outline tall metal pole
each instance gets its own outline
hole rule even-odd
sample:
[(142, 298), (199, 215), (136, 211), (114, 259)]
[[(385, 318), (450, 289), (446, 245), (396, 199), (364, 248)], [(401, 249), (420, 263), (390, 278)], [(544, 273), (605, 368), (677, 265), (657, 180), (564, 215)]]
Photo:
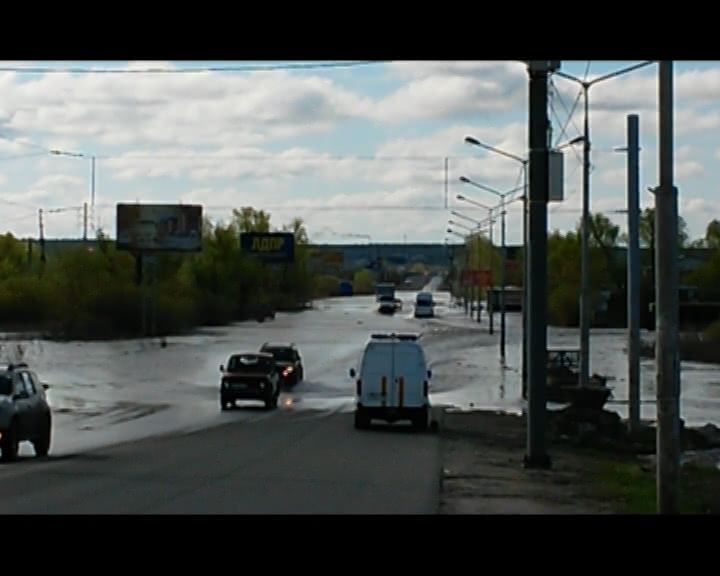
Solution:
[(87, 202), (84, 202), (83, 207), (83, 240), (87, 242), (88, 222), (88, 206)]
[(548, 118), (548, 72), (559, 67), (559, 62), (531, 61), (529, 65), (529, 134), (530, 156), (529, 241), (529, 273), (527, 277), (529, 297), (528, 319), (530, 327), (528, 342), (529, 380), (527, 419), (527, 450), (524, 460), (526, 467), (547, 468), (552, 464), (546, 450), (546, 434), (547, 290), (547, 208), (549, 192), (549, 161), (547, 135)]
[(583, 154), (583, 180), (582, 203), (581, 248), (581, 279), (580, 312), (580, 385), (587, 385), (589, 378), (589, 335), (590, 329), (589, 308), (589, 261), (588, 250), (590, 227), (589, 192), (590, 166), (589, 104), (589, 87), (584, 84), (584, 131)]
[(628, 239), (627, 295), (628, 333), (628, 350), (629, 428), (631, 432), (637, 431), (640, 423), (640, 287), (641, 280), (640, 265), (639, 234), (640, 195), (639, 174), (639, 118), (636, 114), (627, 115), (627, 173)]
[(494, 309), (493, 305), (494, 293), (494, 281), (492, 272), (493, 264), (494, 240), (493, 230), (494, 228), (492, 211), (489, 211), (489, 248), (488, 252), (489, 256), (489, 291), (486, 298), (488, 306), (489, 330), (489, 334), (494, 334)]
[(679, 479), (681, 454), (679, 416), (680, 380), (680, 362), (678, 352), (678, 192), (674, 184), (673, 163), (674, 157), (673, 144), (673, 72), (672, 61), (661, 61), (659, 68), (659, 169), (660, 183), (655, 196), (655, 216), (656, 244), (655, 249), (656, 271), (656, 331), (657, 337), (655, 358), (656, 364), (657, 443), (657, 511), (661, 514), (679, 514)]
[(140, 252), (138, 256), (140, 258), (141, 274), (141, 279), (140, 289), (141, 297), (141, 338), (147, 338), (147, 288), (146, 290), (147, 282), (147, 260), (145, 252)]
[(528, 219), (529, 215), (528, 208), (528, 196), (529, 192), (528, 183), (528, 160), (523, 163), (523, 184), (524, 188), (523, 197), (523, 291), (522, 295), (523, 299), (522, 310), (522, 357), (521, 361), (522, 385), (522, 398), (527, 399), (529, 385), (528, 384), (528, 322), (529, 292), (528, 288), (529, 276), (528, 237)]
[(501, 327), (500, 350), (501, 360), (504, 365), (505, 361), (506, 333), (505, 287), (506, 283), (506, 223), (505, 196), (501, 196), (501, 211), (501, 266), (500, 277), (501, 287), (500, 296), (501, 318)]
[[(481, 256), (480, 252), (481, 242), (481, 237), (478, 232), (477, 236), (471, 234), (471, 241), (476, 255), (476, 259), (474, 262), (474, 267), (476, 270), (480, 270), (481, 264)], [(482, 287), (479, 282), (476, 286), (473, 282), (473, 291), (476, 298), (476, 318), (478, 323), (481, 323), (482, 300)]]
[(95, 201), (96, 179), (96, 157), (92, 155), (91, 160), (91, 222), (93, 231), (97, 231), (96, 227), (95, 212)]

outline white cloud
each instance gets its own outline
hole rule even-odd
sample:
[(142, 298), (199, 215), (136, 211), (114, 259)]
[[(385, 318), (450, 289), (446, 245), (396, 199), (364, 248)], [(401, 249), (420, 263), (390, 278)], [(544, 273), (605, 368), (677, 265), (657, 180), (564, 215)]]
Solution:
[[(226, 219), (234, 205), (270, 206), (279, 224), (299, 212), (312, 228), (371, 234), (375, 238), (442, 239), (448, 215), (444, 203), (478, 219), (484, 214), (454, 200), (458, 193), (488, 204), (497, 202), (494, 195), (458, 182), (460, 175), (503, 192), (520, 183), (519, 163), (462, 142), (467, 135), (521, 157), (527, 156), (527, 72), (520, 62), (422, 62), (395, 62), (377, 69), (369, 82), (344, 85), (327, 74), (281, 72), (232, 73), (54, 75), (21, 77), (13, 73), (0, 73), (0, 169), (0, 198), (23, 206), (8, 205), (29, 232), (37, 227), (29, 208), (80, 205), (89, 198), (90, 160), (46, 155), (26, 161), (19, 158), (42, 153), (42, 148), (97, 154), (98, 219), (113, 227), (115, 201), (201, 201), (213, 217)], [(613, 146), (625, 145), (627, 113), (640, 113), (643, 204), (653, 203), (644, 188), (656, 184), (657, 128), (657, 72), (651, 69), (604, 82), (591, 89), (592, 162), (591, 201), (592, 211), (612, 210), (625, 204), (626, 155), (610, 152)], [(706, 70), (676, 70), (675, 171), (683, 202), (715, 192), (707, 188), (718, 175), (710, 158), (720, 114), (712, 105), (720, 94), (720, 66)], [(577, 149), (565, 151), (565, 203), (550, 206), (550, 225), (573, 227), (579, 216), (582, 176)], [(50, 228), (60, 234), (78, 233), (74, 214), (55, 213)], [(508, 209), (508, 235), (512, 243), (521, 239), (520, 205)], [(565, 103), (571, 106), (578, 87), (555, 77)], [(710, 212), (684, 206), (699, 231)], [(580, 105), (564, 139), (575, 137), (583, 117)], [(167, 62), (138, 62), (127, 65), (135, 69), (173, 67)], [(553, 104), (564, 121), (564, 109), (556, 98)], [(349, 134), (358, 126), (362, 135)], [(449, 157), (447, 175), (443, 158)], [(364, 157), (352, 157), (353, 149)]]
[[(240, 144), (253, 144), (271, 137), (285, 137), (327, 130), (339, 119), (357, 117), (370, 109), (369, 100), (339, 87), (326, 77), (296, 75), (281, 71), (234, 75), (209, 73), (153, 75), (137, 74), (88, 75), (77, 77), (63, 73), (37, 77), (22, 83), (13, 82), (15, 75), (0, 76), (5, 109), (14, 111), (5, 126), (20, 133), (41, 133), (63, 138), (96, 138), (100, 145), (140, 145), (149, 144), (197, 146), (226, 144), (230, 139)], [(136, 67), (147, 68), (147, 63), (139, 63)]]
[(382, 121), (395, 122), (431, 116), (437, 118), (454, 118), (467, 117), (509, 109), (523, 102), (527, 91), (524, 81), (527, 76), (522, 64), (510, 62), (398, 62), (390, 64), (391, 71), (410, 78), (409, 82), (391, 94), (381, 99), (373, 109), (372, 117)]

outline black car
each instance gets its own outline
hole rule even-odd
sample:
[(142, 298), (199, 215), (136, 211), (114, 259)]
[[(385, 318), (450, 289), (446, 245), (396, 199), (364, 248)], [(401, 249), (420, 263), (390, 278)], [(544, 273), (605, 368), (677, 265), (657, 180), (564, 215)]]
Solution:
[(280, 393), (279, 374), (274, 360), (271, 354), (261, 353), (244, 353), (242, 354), (233, 354), (228, 360), (227, 366), (220, 365), (220, 370), (222, 374), (220, 386), (220, 403), (222, 411), (234, 408), (236, 400), (255, 400), (264, 402), (266, 409), (273, 409), (277, 407), (278, 399)]
[(378, 312), (382, 314), (391, 315), (395, 314), (398, 308), (398, 304), (395, 298), (391, 296), (381, 296), (378, 300)]
[(0, 452), (3, 461), (11, 461), (17, 458), (20, 442), (28, 441), (32, 443), (35, 453), (39, 457), (46, 456), (49, 452), (51, 442), (52, 424), (51, 410), (45, 395), (46, 384), (41, 383), (35, 373), (24, 363), (8, 364), (0, 370)]
[(278, 344), (264, 343), (260, 350), (261, 352), (271, 354), (275, 362), (279, 369), (281, 385), (290, 386), (297, 385), (304, 377), (304, 369), (302, 359), (296, 346), (294, 343), (286, 344)]
[(266, 319), (275, 320), (275, 311), (270, 305), (266, 304), (261, 304), (256, 307), (255, 312), (255, 317), (258, 322), (263, 323)]

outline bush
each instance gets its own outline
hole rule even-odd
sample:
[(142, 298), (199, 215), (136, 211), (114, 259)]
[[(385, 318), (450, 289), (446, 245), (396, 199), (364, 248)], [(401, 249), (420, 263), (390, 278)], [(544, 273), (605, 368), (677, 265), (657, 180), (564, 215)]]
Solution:
[(364, 268), (355, 272), (353, 279), (353, 290), (356, 295), (365, 294), (365, 295), (374, 293), (374, 289), (375, 283), (374, 278), (370, 270)]
[[(146, 321), (150, 329), (152, 287), (138, 285), (136, 259), (133, 254), (119, 251), (99, 233), (98, 242), (75, 248), (52, 250), (45, 263), (39, 262), (40, 247), (34, 246), (32, 267), (28, 267), (26, 243), (6, 234), (0, 238), (0, 321), (5, 329), (38, 329), (56, 337), (75, 339), (128, 337), (140, 335), (142, 326), (142, 293), (148, 297)], [(240, 251), (239, 231), (269, 232), (269, 215), (248, 208), (233, 212), (233, 221), (228, 225), (206, 223), (203, 232), (203, 251), (197, 254), (157, 254), (156, 259), (156, 334), (178, 333), (200, 325), (220, 325), (251, 318), (258, 304), (266, 304), (281, 309), (296, 309), (310, 298), (328, 296), (337, 284), (337, 278), (314, 278), (307, 270), (306, 232), (300, 220), (292, 221), (296, 240), (296, 260), (290, 264), (266, 267)]]

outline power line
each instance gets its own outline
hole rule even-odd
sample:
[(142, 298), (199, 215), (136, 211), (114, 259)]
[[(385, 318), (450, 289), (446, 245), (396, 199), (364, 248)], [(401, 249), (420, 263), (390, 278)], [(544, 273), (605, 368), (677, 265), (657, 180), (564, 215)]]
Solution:
[(348, 61), (274, 64), (242, 65), (233, 66), (229, 65), (199, 67), (193, 68), (147, 68), (143, 69), (113, 68), (67, 67), (31, 67), (5, 66), (0, 68), (0, 72), (13, 72), (27, 74), (54, 74), (58, 73), (81, 74), (191, 74), (215, 72), (217, 73), (240, 72), (273, 71), (291, 71), (337, 69), (342, 69), (373, 65), (390, 63), (392, 60), (364, 60), (360, 61)]
[[(420, 161), (442, 161), (446, 158), (453, 160), (474, 159), (472, 155), (458, 155), (454, 156), (442, 155), (381, 155), (377, 156), (365, 155), (325, 155), (321, 154), (285, 156), (281, 154), (271, 155), (230, 155), (219, 152), (215, 154), (207, 154), (190, 151), (184, 154), (97, 154), (91, 155), (100, 160), (114, 159), (119, 160), (181, 160), (204, 159), (233, 161), (237, 160), (258, 161), (282, 161), (289, 162), (299, 160), (312, 160), (343, 161), (347, 160), (370, 161), (395, 161), (399, 160)], [(64, 152), (58, 155), (56, 150), (53, 155), (69, 156), (70, 154)], [(89, 154), (82, 154), (81, 157), (89, 157)]]

